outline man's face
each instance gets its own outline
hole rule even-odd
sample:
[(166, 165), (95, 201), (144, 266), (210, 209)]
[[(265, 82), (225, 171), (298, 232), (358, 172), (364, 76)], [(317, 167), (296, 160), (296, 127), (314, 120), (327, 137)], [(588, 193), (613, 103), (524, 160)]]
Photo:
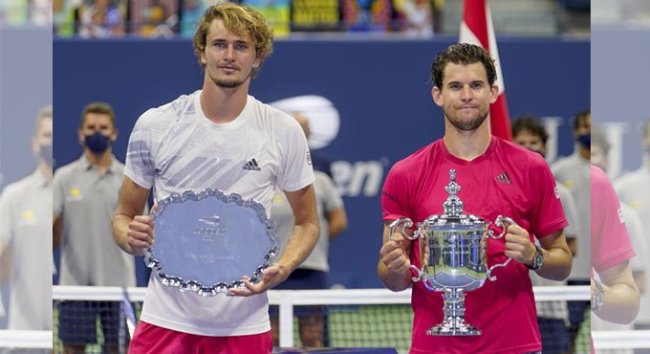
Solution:
[(234, 34), (225, 27), (220, 19), (216, 19), (210, 25), (206, 37), (206, 45), (205, 49), (201, 54), (201, 63), (205, 65), (205, 72), (216, 85), (223, 88), (234, 88), (239, 86), (248, 81), (251, 77), (254, 69), (259, 65), (260, 61), (257, 57), (255, 48), (249, 34), (244, 34), (240, 36)]
[(39, 156), (40, 150), (42, 146), (47, 146), (52, 144), (53, 130), (53, 119), (50, 117), (41, 119), (36, 130), (35, 135), (32, 140), (32, 149), (35, 155), (35, 156)]
[(435, 103), (442, 108), (446, 118), (453, 126), (460, 130), (467, 131), (476, 130), (485, 120), (489, 113), (489, 106), (496, 100), (498, 93), (498, 88), (495, 86), (489, 86), (485, 69), (481, 63), (475, 63), (467, 65), (450, 63), (445, 66), (442, 87), (435, 86), (432, 91), (432, 96)]
[(111, 142), (114, 142), (117, 138), (117, 131), (114, 126), (109, 115), (101, 113), (87, 113), (84, 119), (82, 127), (79, 130), (79, 140), (82, 145), (84, 145), (85, 137), (93, 134), (99, 132), (103, 135), (110, 138)]
[(576, 127), (574, 132), (576, 136), (587, 134), (590, 134), (591, 130), (591, 117), (589, 113), (581, 122), (580, 121), (577, 127)]
[(545, 150), (545, 146), (542, 138), (537, 135), (532, 134), (530, 131), (524, 130), (518, 133), (513, 137), (515, 142), (516, 143), (534, 152), (540, 153), (544, 157), (546, 152)]

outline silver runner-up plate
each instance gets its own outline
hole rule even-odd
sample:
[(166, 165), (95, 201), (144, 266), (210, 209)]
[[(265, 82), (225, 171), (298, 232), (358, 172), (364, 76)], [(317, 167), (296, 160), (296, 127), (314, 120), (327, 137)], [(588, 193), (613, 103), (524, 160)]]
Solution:
[(215, 189), (207, 189), (198, 193), (188, 191), (181, 194), (173, 194), (160, 201), (152, 214), (154, 225), (155, 240), (153, 246), (145, 251), (145, 263), (161, 281), (163, 285), (177, 288), (182, 292), (194, 292), (202, 296), (214, 296), (220, 293), (225, 294), (232, 288), (243, 288), (242, 276), (248, 276), (251, 282), (256, 283), (261, 279), (262, 271), (267, 268), (278, 252), (279, 244), (273, 232), (273, 223), (266, 215), (264, 207), (256, 201), (245, 200), (238, 194), (227, 194)]

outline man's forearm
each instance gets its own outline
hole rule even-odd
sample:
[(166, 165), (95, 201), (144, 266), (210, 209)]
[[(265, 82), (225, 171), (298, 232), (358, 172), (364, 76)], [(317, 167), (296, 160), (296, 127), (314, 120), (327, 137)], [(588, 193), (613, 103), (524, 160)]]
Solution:
[(611, 286), (602, 285), (604, 289), (604, 304), (602, 308), (597, 311), (595, 311), (598, 316), (608, 321), (616, 323), (625, 324), (632, 322), (634, 320), (639, 309), (639, 293), (632, 284), (618, 283)]
[(132, 254), (133, 251), (131, 247), (128, 243), (128, 239), (127, 235), (129, 223), (134, 219), (126, 215), (120, 214), (115, 214), (112, 219), (112, 227), (113, 237), (115, 241), (121, 249), (130, 254)]
[(380, 260), (377, 266), (377, 272), (380, 279), (385, 286), (392, 291), (401, 291), (407, 289), (411, 284), (411, 276), (409, 271), (402, 273), (390, 272)]
[(548, 250), (542, 249), (544, 257), (544, 264), (540, 269), (536, 271), (539, 276), (548, 279), (561, 281), (567, 278), (571, 272), (572, 262), (572, 254), (561, 248), (552, 248)]
[(311, 223), (307, 223), (303, 225), (296, 225), (291, 234), (284, 252), (281, 256), (277, 263), (281, 267), (286, 267), (289, 271), (289, 273), (299, 266), (310, 254), (318, 241), (318, 236), (319, 230), (317, 225)]

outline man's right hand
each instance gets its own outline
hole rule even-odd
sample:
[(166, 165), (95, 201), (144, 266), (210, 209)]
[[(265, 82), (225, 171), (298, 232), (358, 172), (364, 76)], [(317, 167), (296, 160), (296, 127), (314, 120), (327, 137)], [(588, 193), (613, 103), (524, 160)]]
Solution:
[(393, 240), (386, 241), (380, 250), (380, 260), (388, 271), (398, 274), (404, 274), (409, 272), (410, 264), (409, 257), (407, 251), (411, 242), (403, 236), (399, 231), (394, 232)]
[(154, 239), (154, 228), (152, 216), (138, 215), (129, 223), (127, 234), (128, 240), (128, 244), (131, 250), (130, 253), (137, 256), (142, 256), (145, 250), (152, 246)]

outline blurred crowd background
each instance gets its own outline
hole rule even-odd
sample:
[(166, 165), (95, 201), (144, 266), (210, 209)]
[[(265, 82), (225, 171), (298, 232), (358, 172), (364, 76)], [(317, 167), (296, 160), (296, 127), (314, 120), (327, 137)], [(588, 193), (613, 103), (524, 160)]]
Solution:
[[(256, 7), (272, 22), (277, 37), (298, 33), (364, 33), (426, 37), (458, 34), (463, 0), (245, 0), (240, 2)], [(133, 36), (152, 38), (181, 36), (186, 37), (192, 36), (195, 24), (202, 12), (213, 1), (205, 0), (3, 0), (0, 4), (0, 21), (15, 25), (29, 23), (40, 25), (53, 24), (55, 34), (63, 37), (78, 36), (86, 38), (99, 38)], [(590, 0), (499, 0), (490, 2), (496, 34), (519, 36), (555, 36), (569, 34), (588, 35), (590, 19)], [(650, 14), (650, 8), (642, 0), (626, 0), (614, 9), (608, 7), (603, 16), (609, 19), (624, 16), (633, 16), (635, 21), (641, 16)]]

